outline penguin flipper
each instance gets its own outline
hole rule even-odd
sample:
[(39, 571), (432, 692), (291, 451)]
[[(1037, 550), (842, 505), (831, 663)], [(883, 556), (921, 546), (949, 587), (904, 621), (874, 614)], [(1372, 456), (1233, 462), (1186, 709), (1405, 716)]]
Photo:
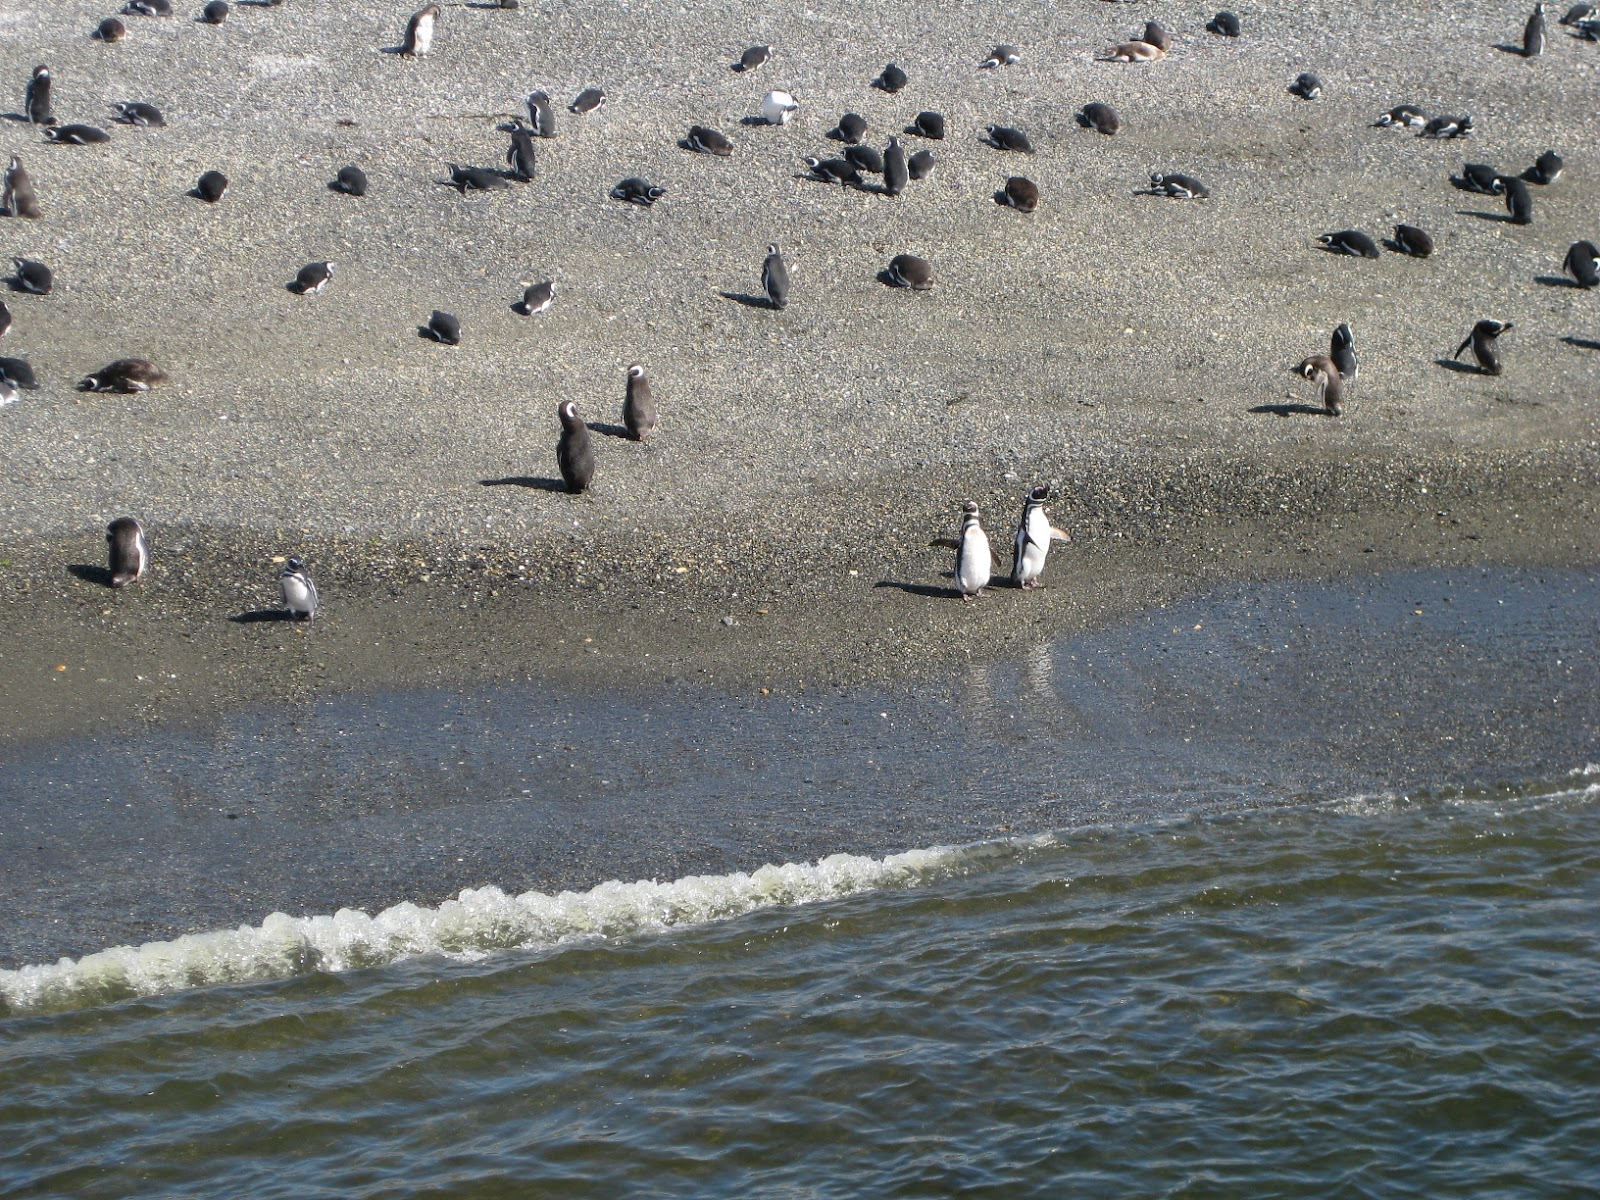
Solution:
[(1057, 527), (1051, 526), (1049, 530), (1051, 540), (1067, 542), (1071, 541), (1071, 537), (1070, 533)]
[(1472, 343), (1472, 337), (1470, 334), (1458, 348), (1452, 357), (1454, 360), (1458, 360), (1462, 354)]

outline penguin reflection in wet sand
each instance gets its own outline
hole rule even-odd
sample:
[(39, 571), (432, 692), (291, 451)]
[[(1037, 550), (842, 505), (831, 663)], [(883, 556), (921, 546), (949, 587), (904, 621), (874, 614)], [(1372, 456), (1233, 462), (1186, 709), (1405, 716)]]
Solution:
[(429, 3), (412, 15), (407, 25), (403, 42), (399, 52), (403, 57), (423, 57), (430, 53), (436, 25), (440, 12), (440, 5), (436, 3)]
[(146, 569), (148, 562), (148, 544), (139, 520), (125, 515), (110, 522), (107, 529), (109, 581), (111, 587), (120, 588), (139, 579)]
[(1458, 360), (1464, 351), (1470, 346), (1479, 365), (1480, 372), (1492, 376), (1502, 375), (1502, 365), (1498, 344), (1498, 336), (1513, 329), (1512, 323), (1491, 319), (1484, 319), (1476, 322), (1469, 336), (1458, 348), (1452, 358)]
[(318, 598), (316, 588), (301, 559), (291, 556), (285, 563), (284, 569), (278, 578), (284, 607), (291, 619), (309, 621), (315, 617), (318, 606)]
[(1044, 587), (1040, 580), (1052, 540), (1070, 541), (1070, 534), (1051, 525), (1042, 505), (1050, 498), (1048, 485), (1034, 486), (1028, 495), (1014, 539), (1014, 554), (1011, 576), (1014, 585), (1024, 590)]
[(627, 369), (627, 380), (623, 412), (624, 424), (630, 440), (642, 441), (647, 439), (656, 425), (657, 415), (652, 388), (642, 365), (634, 362)]
[(594, 456), (588, 429), (579, 415), (575, 402), (567, 401), (560, 405), (558, 411), (562, 429), (557, 448), (557, 459), (559, 471), (569, 493), (582, 493), (590, 487), (594, 471)]

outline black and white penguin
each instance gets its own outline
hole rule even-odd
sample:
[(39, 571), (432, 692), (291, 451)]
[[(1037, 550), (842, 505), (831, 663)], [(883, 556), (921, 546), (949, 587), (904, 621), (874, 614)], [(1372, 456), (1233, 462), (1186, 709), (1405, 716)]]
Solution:
[(1370, 236), (1359, 230), (1343, 230), (1320, 235), (1318, 241), (1332, 252), (1369, 259), (1376, 259), (1380, 257), (1380, 249)]
[(1513, 328), (1512, 323), (1491, 319), (1477, 321), (1469, 335), (1458, 348), (1452, 358), (1459, 359), (1462, 353), (1470, 346), (1479, 365), (1480, 372), (1492, 376), (1498, 376), (1503, 372), (1498, 343), (1499, 336)]
[(620, 182), (609, 193), (612, 198), (647, 208), (665, 196), (666, 188), (651, 185), (644, 179), (637, 177), (630, 177)]
[(1570, 248), (1563, 262), (1563, 269), (1570, 273), (1581, 288), (1590, 289), (1600, 286), (1600, 253), (1592, 242), (1585, 240), (1574, 243)]
[(1524, 172), (1522, 178), (1529, 182), (1544, 185), (1554, 183), (1560, 176), (1564, 167), (1564, 159), (1553, 150), (1547, 150), (1539, 156), (1534, 165)]
[(1565, 15), (1560, 18), (1559, 24), (1571, 26), (1583, 21), (1595, 17), (1598, 11), (1593, 3), (1579, 3), (1571, 6), (1567, 11)]
[(114, 17), (109, 17), (102, 20), (98, 25), (93, 35), (95, 39), (107, 44), (113, 44), (122, 40), (126, 35), (126, 26), (122, 21)]
[(883, 178), (882, 191), (891, 196), (900, 195), (912, 177), (909, 162), (902, 145), (897, 137), (891, 135), (883, 157)]
[(956, 583), (963, 601), (972, 601), (980, 596), (992, 577), (993, 557), (989, 540), (981, 525), (979, 507), (975, 501), (964, 502), (961, 530), (958, 537), (955, 570)]
[(868, 124), (865, 118), (855, 112), (848, 112), (840, 118), (836, 128), (828, 135), (836, 140), (852, 145), (860, 143), (866, 132)]
[(1313, 382), (1318, 388), (1326, 413), (1331, 416), (1341, 416), (1342, 378), (1337, 366), (1330, 357), (1321, 354), (1308, 357), (1293, 369), (1296, 373)]
[(53, 144), (72, 145), (86, 145), (107, 143), (112, 139), (109, 132), (99, 127), (85, 124), (75, 123), (46, 128), (46, 139)]
[(1210, 196), (1208, 187), (1195, 178), (1182, 173), (1151, 173), (1149, 193), (1175, 198), (1206, 198)]
[(17, 257), (12, 259), (17, 269), (13, 281), (17, 291), (43, 296), (49, 295), (53, 288), (53, 272), (43, 262)]
[(440, 13), (440, 5), (436, 3), (429, 3), (410, 16), (399, 52), (404, 57), (424, 57), (430, 53)]
[(1306, 72), (1299, 74), (1289, 87), (1290, 93), (1306, 100), (1315, 100), (1320, 98), (1323, 86), (1319, 77), (1313, 73)]
[(763, 98), (760, 108), (760, 113), (765, 123), (777, 125), (787, 125), (800, 106), (792, 95), (783, 91), (769, 91)]
[(511, 129), (511, 142), (506, 154), (505, 159), (516, 179), (525, 182), (531, 182), (536, 174), (537, 156), (532, 131), (526, 126), (517, 121)]
[(451, 174), (450, 185), (456, 187), (463, 196), (469, 191), (502, 191), (511, 189), (511, 181), (498, 171), (446, 162)]
[(48, 126), (57, 124), (53, 111), (51, 98), (52, 76), (48, 66), (40, 65), (34, 68), (32, 75), (25, 89), (25, 111), (28, 121), (34, 124)]
[(1081, 126), (1107, 136), (1115, 135), (1122, 127), (1122, 119), (1117, 110), (1109, 103), (1096, 101), (1086, 104), (1077, 116)]
[(284, 608), (292, 620), (313, 621), (318, 608), (318, 595), (314, 584), (301, 558), (289, 556), (279, 577), (280, 592)]
[(426, 324), (419, 328), (420, 335), (446, 346), (458, 346), (461, 341), (461, 332), (458, 318), (452, 314), (439, 310), (433, 310)]
[(527, 285), (521, 300), (512, 307), (523, 316), (530, 316), (545, 312), (552, 304), (557, 294), (556, 284), (551, 279)]
[(3, 379), (14, 387), (25, 390), (38, 390), (40, 386), (33, 369), (25, 358), (0, 357), (0, 379)]
[(1106, 48), (1097, 57), (1097, 61), (1123, 63), (1145, 63), (1157, 61), (1165, 57), (1165, 51), (1153, 44), (1140, 40), (1130, 40)]
[(623, 409), (624, 425), (631, 440), (642, 441), (648, 438), (657, 424), (657, 411), (650, 382), (641, 363), (633, 363), (628, 366), (626, 374), (626, 388)]
[(726, 135), (714, 128), (694, 124), (690, 129), (684, 143), (690, 150), (721, 157), (730, 157), (733, 151), (733, 143)]
[(933, 140), (943, 139), (946, 134), (946, 122), (942, 114), (932, 111), (924, 111), (918, 113), (906, 130), (907, 133)]
[(1026, 134), (1021, 129), (998, 125), (987, 125), (981, 140), (994, 147), (1003, 151), (1032, 154), (1034, 149)]
[(1533, 221), (1533, 200), (1527, 184), (1515, 176), (1500, 176), (1497, 181), (1496, 191), (1504, 195), (1511, 223), (1522, 225), (1530, 225)]
[(1358, 376), (1359, 364), (1354, 344), (1353, 334), (1348, 323), (1340, 323), (1332, 333), (1329, 357), (1335, 365), (1341, 378), (1347, 381), (1352, 381)]
[[(909, 156), (906, 160), (909, 179), (914, 180), (922, 180), (931, 175), (935, 165), (935, 159), (931, 150), (923, 149)], [(888, 172), (888, 158), (886, 153), (886, 177)]]
[(771, 57), (771, 47), (766, 45), (756, 45), (748, 48), (742, 53), (739, 60), (732, 65), (733, 70), (740, 73), (752, 71), (767, 63)]
[(166, 372), (149, 360), (141, 358), (126, 358), (113, 361), (99, 371), (86, 377), (79, 382), (78, 390), (88, 392), (133, 394), (149, 391), (152, 387), (168, 382), (170, 377)]
[(175, 11), (171, 0), (129, 0), (122, 10), (123, 14), (168, 17), (173, 16)]
[(214, 25), (222, 25), (230, 13), (230, 7), (226, 0), (209, 0), (202, 11), (199, 22)]
[(864, 145), (853, 145), (845, 147), (843, 158), (860, 172), (882, 175), (884, 171), (884, 162), (882, 154), (875, 147)]
[(1471, 135), (1475, 130), (1474, 119), (1469, 115), (1445, 115), (1433, 118), (1424, 124), (1418, 136), (1430, 139), (1452, 139)]
[(1236, 38), (1240, 36), (1242, 29), (1240, 18), (1235, 14), (1229, 11), (1220, 11), (1206, 25), (1207, 30), (1217, 35), (1232, 38)]
[(1069, 541), (1071, 535), (1051, 524), (1043, 506), (1050, 499), (1049, 486), (1041, 484), (1034, 487), (1026, 497), (1024, 507), (1014, 538), (1011, 579), (1014, 586), (1026, 590), (1044, 587), (1040, 581), (1052, 540)]
[(1011, 176), (1006, 181), (1002, 190), (995, 195), (998, 202), (1024, 213), (1031, 213), (1036, 210), (1039, 200), (1039, 189), (1036, 183), (1022, 176)]
[(1523, 53), (1525, 57), (1536, 57), (1543, 54), (1546, 40), (1546, 21), (1545, 6), (1542, 0), (1535, 7), (1525, 26), (1523, 38)]
[(1466, 163), (1458, 176), (1452, 176), (1451, 183), (1461, 190), (1483, 194), (1496, 195), (1500, 193), (1499, 181), (1501, 176), (1496, 168), (1488, 164)]
[(1429, 122), (1425, 112), (1417, 106), (1409, 104), (1401, 104), (1379, 116), (1374, 123), (1374, 127), (1390, 127), (1421, 128)]
[(892, 258), (887, 269), (889, 282), (894, 286), (919, 291), (925, 291), (934, 289), (931, 264), (926, 260), (913, 254), (898, 254)]
[(298, 271), (292, 290), (302, 295), (317, 294), (324, 290), (334, 274), (335, 263), (330, 261), (308, 263)]
[(38, 219), (42, 216), (38, 200), (30, 178), (19, 156), (13, 154), (5, 173), (3, 196), (0, 196), (0, 204), (8, 215), (19, 218)]
[(606, 105), (608, 98), (604, 90), (598, 87), (586, 87), (580, 91), (574, 100), (568, 107), (568, 111), (576, 115), (589, 115), (600, 110)]
[(368, 178), (360, 168), (352, 163), (339, 168), (336, 178), (330, 185), (332, 189), (354, 197), (364, 197), (368, 190)]
[(822, 160), (813, 156), (804, 159), (811, 178), (827, 183), (836, 183), (849, 186), (860, 187), (862, 182), (858, 171), (850, 162), (843, 159), (834, 159)]
[(546, 140), (556, 138), (556, 124), (554, 108), (547, 92), (539, 88), (529, 93), (525, 99), (525, 104), (529, 114), (529, 122), (535, 135)]
[(762, 285), (770, 306), (774, 309), (781, 310), (787, 307), (790, 289), (789, 274), (778, 243), (769, 244), (762, 268)]
[(568, 401), (559, 405), (558, 414), (562, 428), (557, 447), (558, 468), (569, 493), (581, 493), (589, 488), (594, 474), (595, 461), (588, 429), (579, 415), (575, 402)]
[(1426, 258), (1432, 255), (1434, 248), (1434, 242), (1430, 235), (1420, 228), (1406, 224), (1397, 224), (1394, 229), (1394, 244), (1403, 253), (1414, 258)]
[(131, 516), (124, 516), (111, 521), (107, 527), (109, 583), (112, 588), (121, 588), (139, 579), (147, 568), (149, 555), (147, 539), (139, 521)]
[(165, 116), (153, 105), (143, 102), (116, 102), (112, 106), (119, 114), (116, 119), (121, 123), (133, 126), (156, 128), (166, 127)]
[(214, 205), (223, 198), (229, 185), (229, 180), (222, 172), (215, 170), (208, 170), (199, 177), (194, 192), (195, 197)]
[(1594, 42), (1600, 42), (1600, 16), (1591, 16), (1576, 21), (1573, 26), (1573, 37)]
[(1017, 65), (1021, 59), (1021, 51), (1017, 46), (1009, 44), (1000, 44), (995, 47), (986, 58), (979, 65), (981, 69), (993, 69), (1003, 66)]
[(905, 88), (909, 82), (909, 78), (904, 70), (891, 61), (880, 73), (878, 77), (873, 80), (871, 86), (891, 94), (897, 93)]

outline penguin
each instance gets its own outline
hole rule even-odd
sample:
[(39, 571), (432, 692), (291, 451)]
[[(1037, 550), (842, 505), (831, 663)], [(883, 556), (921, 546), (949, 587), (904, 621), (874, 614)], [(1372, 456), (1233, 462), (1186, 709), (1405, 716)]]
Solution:
[(1499, 194), (1500, 173), (1492, 166), (1486, 164), (1466, 163), (1459, 176), (1452, 177), (1451, 181), (1453, 185), (1462, 190), (1489, 195)]
[(993, 49), (985, 60), (979, 64), (980, 69), (993, 69), (1003, 66), (1017, 65), (1021, 59), (1021, 52), (1019, 48), (1010, 44), (1000, 44)]
[(43, 296), (49, 295), (53, 288), (53, 273), (44, 263), (33, 260), (17, 257), (12, 259), (16, 267), (14, 282), (16, 289), (22, 292)]
[(0, 409), (16, 402), (19, 397), (18, 389), (5, 378), (0, 377)]
[(1341, 416), (1342, 380), (1338, 367), (1332, 359), (1324, 355), (1314, 355), (1307, 358), (1295, 368), (1295, 372), (1316, 384), (1327, 415), (1332, 416)]
[(629, 203), (649, 208), (666, 194), (666, 188), (651, 185), (644, 179), (637, 177), (631, 177), (622, 181), (610, 191), (610, 197)]
[(770, 306), (776, 310), (782, 310), (787, 307), (790, 288), (789, 274), (778, 243), (769, 244), (762, 268), (762, 285)]
[(34, 68), (32, 75), (25, 89), (25, 110), (29, 123), (50, 126), (57, 124), (57, 120), (53, 112), (51, 99), (52, 77), (48, 66), (40, 65)]
[(318, 608), (318, 598), (316, 588), (301, 559), (297, 557), (288, 557), (279, 578), (280, 591), (284, 608), (291, 620), (313, 621)]
[(1033, 213), (1038, 206), (1039, 196), (1038, 184), (1022, 176), (1012, 176), (1006, 180), (1003, 190), (996, 195), (997, 201), (1024, 213)]
[(1176, 198), (1206, 198), (1210, 196), (1209, 189), (1197, 179), (1181, 173), (1152, 173), (1150, 177), (1150, 193)]
[(889, 281), (893, 286), (919, 291), (928, 291), (934, 288), (931, 265), (927, 260), (911, 254), (898, 254), (890, 262), (887, 270)]
[(996, 125), (985, 126), (985, 131), (982, 139), (992, 146), (1003, 151), (1033, 154), (1034, 149), (1029, 139), (1022, 130), (1011, 127)]
[(433, 310), (425, 326), (419, 328), (420, 335), (447, 346), (458, 346), (461, 341), (461, 332), (458, 318), (451, 314), (438, 310)]
[(799, 109), (799, 104), (789, 93), (781, 91), (769, 91), (763, 98), (760, 108), (761, 116), (768, 124), (787, 125), (793, 115)]
[(558, 413), (562, 429), (557, 448), (557, 460), (560, 473), (569, 493), (581, 493), (588, 489), (592, 481), (594, 470), (594, 455), (587, 427), (580, 417), (575, 402), (567, 401), (559, 406)]
[(114, 17), (108, 17), (100, 22), (93, 35), (95, 39), (107, 44), (112, 44), (120, 41), (126, 36), (126, 27), (123, 22)]
[[(0, 336), (4, 336), (9, 330), (13, 322), (13, 315), (5, 301), (0, 300)], [(0, 373), (0, 381), (9, 382), (4, 380), (4, 376)]]
[(863, 145), (853, 145), (845, 148), (843, 158), (859, 172), (882, 175), (884, 170), (884, 162), (882, 154), (874, 147)]
[(1420, 128), (1428, 124), (1428, 118), (1423, 110), (1412, 104), (1402, 104), (1379, 116), (1374, 123), (1374, 127), (1411, 127)]
[(1164, 53), (1169, 52), (1173, 44), (1171, 36), (1159, 23), (1153, 20), (1147, 20), (1142, 32), (1131, 40), (1140, 41), (1156, 47)]
[(129, 0), (122, 10), (123, 14), (169, 17), (174, 15), (174, 10), (171, 0)]
[(141, 578), (148, 565), (148, 543), (140, 521), (130, 516), (124, 516), (111, 521), (107, 527), (109, 581), (110, 587), (119, 589)]
[[(931, 175), (935, 165), (935, 159), (931, 150), (924, 149), (913, 154), (906, 159), (906, 163), (909, 179), (914, 180), (922, 180)], [(888, 159), (886, 154), (886, 176), (888, 172)]]
[(531, 182), (536, 174), (537, 158), (532, 132), (518, 121), (511, 129), (511, 142), (506, 154), (505, 159), (515, 178), (523, 182)]
[(557, 287), (553, 281), (547, 280), (526, 286), (522, 298), (513, 308), (522, 315), (527, 316), (536, 315), (545, 311), (552, 305), (557, 293)]
[(1469, 115), (1447, 115), (1433, 118), (1424, 124), (1418, 136), (1430, 139), (1452, 139), (1471, 135), (1475, 128), (1473, 118)]
[(1564, 167), (1564, 161), (1560, 155), (1552, 150), (1547, 150), (1539, 156), (1534, 165), (1524, 172), (1522, 176), (1526, 181), (1542, 185), (1548, 185), (1555, 182), (1561, 174)]
[(29, 219), (40, 219), (41, 211), (31, 180), (18, 155), (13, 154), (5, 173), (3, 194), (0, 198), (0, 204), (10, 216)]
[(964, 602), (977, 599), (991, 580), (993, 563), (989, 540), (980, 523), (979, 506), (971, 500), (964, 502), (962, 525), (958, 540), (955, 573), (957, 585)]
[(1115, 135), (1122, 128), (1122, 120), (1117, 110), (1108, 103), (1096, 101), (1085, 105), (1078, 115), (1078, 119), (1081, 126), (1107, 136)]
[(1042, 505), (1050, 499), (1049, 486), (1041, 484), (1032, 488), (1025, 500), (1024, 508), (1014, 538), (1011, 580), (1016, 587), (1026, 590), (1044, 587), (1040, 580), (1052, 540), (1070, 541), (1070, 534), (1051, 525)]
[(456, 187), (463, 196), (469, 191), (495, 191), (510, 190), (511, 182), (504, 175), (489, 169), (446, 163), (451, 173), (450, 186)]
[(1335, 253), (1376, 260), (1380, 255), (1379, 248), (1370, 236), (1360, 230), (1345, 230), (1320, 235), (1318, 241), (1329, 250)]
[(1591, 16), (1577, 21), (1574, 25), (1574, 37), (1579, 39), (1593, 42), (1600, 41), (1600, 17)]
[(1348, 323), (1340, 323), (1332, 333), (1329, 357), (1336, 367), (1341, 378), (1347, 381), (1355, 381), (1359, 370), (1359, 364), (1353, 341), (1353, 334)]
[(838, 183), (843, 185), (860, 187), (862, 182), (857, 169), (848, 161), (841, 159), (820, 160), (815, 157), (807, 157), (804, 161), (812, 178), (825, 183)]
[(829, 136), (850, 145), (859, 144), (866, 133), (868, 124), (865, 118), (853, 112), (847, 112), (840, 119), (835, 129)]
[(46, 139), (53, 144), (76, 145), (102, 144), (111, 141), (110, 133), (96, 126), (84, 124), (70, 124), (51, 127), (46, 130)]
[(1501, 176), (1497, 181), (1496, 191), (1504, 195), (1511, 223), (1522, 225), (1530, 225), (1533, 221), (1533, 200), (1526, 183), (1514, 176)]
[(1593, 243), (1585, 240), (1574, 243), (1570, 248), (1563, 262), (1563, 269), (1570, 273), (1581, 288), (1590, 289), (1600, 286), (1600, 252)]
[(1579, 3), (1571, 6), (1563, 17), (1559, 19), (1559, 24), (1571, 26), (1595, 16), (1597, 11), (1596, 6), (1588, 3)]
[(1144, 63), (1157, 61), (1165, 57), (1165, 52), (1159, 47), (1143, 41), (1134, 40), (1117, 44), (1103, 50), (1098, 57), (1097, 61), (1124, 63)]
[(1239, 37), (1242, 29), (1240, 19), (1237, 15), (1229, 11), (1221, 11), (1216, 14), (1206, 26), (1207, 30), (1217, 35), (1232, 38)]
[(1430, 257), (1434, 249), (1434, 244), (1430, 235), (1420, 228), (1406, 224), (1397, 224), (1394, 229), (1394, 242), (1401, 252), (1411, 257), (1422, 258)]
[(332, 189), (353, 197), (364, 197), (368, 190), (368, 180), (362, 169), (352, 163), (339, 168), (335, 181), (330, 185)]
[(883, 157), (883, 178), (882, 191), (889, 196), (897, 196), (901, 194), (912, 177), (909, 162), (902, 145), (897, 137), (891, 135)]
[(767, 63), (771, 57), (771, 47), (766, 45), (756, 45), (748, 48), (741, 55), (739, 60), (731, 66), (735, 72), (742, 73), (752, 71)]
[(153, 105), (143, 102), (118, 102), (111, 105), (118, 113), (117, 121), (132, 126), (159, 128), (166, 126), (165, 116)]
[(214, 205), (222, 199), (229, 185), (229, 180), (221, 171), (208, 170), (199, 177), (193, 193), (197, 198)]
[(316, 294), (322, 292), (334, 274), (335, 263), (328, 261), (310, 263), (302, 267), (298, 273), (292, 289), (302, 295)]
[(544, 139), (552, 139), (556, 137), (556, 128), (554, 108), (546, 91), (539, 89), (529, 93), (524, 101), (529, 114), (529, 122), (535, 135)]
[(722, 157), (730, 157), (733, 151), (733, 143), (726, 135), (713, 128), (697, 125), (690, 128), (685, 144), (690, 150)]
[(226, 0), (209, 0), (202, 11), (199, 22), (215, 25), (222, 25), (230, 13), (230, 7)]
[(0, 377), (16, 388), (24, 390), (39, 390), (39, 385), (35, 373), (27, 360), (20, 358), (0, 357)]
[(1535, 7), (1525, 26), (1523, 38), (1523, 56), (1529, 58), (1540, 56), (1544, 52), (1546, 37), (1546, 21), (1545, 6), (1542, 0)]
[(649, 437), (657, 422), (657, 412), (651, 385), (641, 364), (633, 363), (628, 366), (626, 388), (623, 410), (623, 420), (630, 440), (643, 441)]
[(1305, 100), (1315, 100), (1320, 98), (1322, 91), (1322, 83), (1317, 75), (1308, 72), (1299, 74), (1288, 89), (1291, 93)]
[(125, 394), (133, 394), (149, 391), (152, 387), (168, 382), (170, 378), (166, 372), (149, 360), (140, 358), (127, 358), (114, 361), (94, 374), (85, 377), (78, 385), (78, 390), (88, 392), (115, 392)]
[(1498, 336), (1513, 329), (1513, 323), (1491, 319), (1484, 319), (1476, 322), (1470, 334), (1458, 348), (1452, 358), (1458, 360), (1463, 352), (1470, 346), (1479, 365), (1480, 373), (1492, 376), (1502, 375), (1502, 364), (1499, 352)]
[(942, 140), (946, 134), (946, 121), (941, 113), (930, 111), (919, 112), (905, 132), (933, 140)]
[(428, 3), (410, 17), (399, 53), (407, 57), (424, 57), (430, 53), (436, 26), (441, 11), (439, 3)]
[(606, 105), (608, 98), (604, 90), (598, 87), (587, 87), (582, 89), (568, 108), (569, 112), (579, 116), (589, 115), (600, 110)]
[(871, 86), (893, 95), (904, 89), (909, 84), (909, 78), (904, 70), (891, 62), (880, 72), (879, 76), (872, 81)]

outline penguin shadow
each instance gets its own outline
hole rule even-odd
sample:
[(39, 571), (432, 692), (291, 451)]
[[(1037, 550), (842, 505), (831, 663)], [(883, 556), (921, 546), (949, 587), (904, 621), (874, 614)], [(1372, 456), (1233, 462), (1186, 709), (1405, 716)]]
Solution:
[(875, 589), (892, 589), (899, 590), (909, 595), (932, 599), (959, 599), (962, 594), (958, 588), (893, 580), (880, 580), (874, 585)]
[(112, 573), (108, 567), (95, 564), (70, 564), (67, 569), (75, 577), (87, 583), (108, 588), (112, 587)]
[(1534, 276), (1534, 282), (1546, 287), (1557, 288), (1566, 288), (1580, 290), (1585, 290), (1582, 285), (1570, 278), (1564, 276), (1544, 275)]
[(1498, 51), (1520, 57), (1528, 57), (1522, 45), (1507, 43), (1497, 43), (1492, 47)]
[(1573, 336), (1566, 336), (1560, 339), (1565, 344), (1579, 348), (1600, 351), (1600, 340), (1584, 338)]
[(1248, 411), (1255, 414), (1273, 415), (1284, 418), (1295, 415), (1326, 417), (1330, 415), (1324, 406), (1295, 402), (1261, 404), (1253, 407)]
[(29, 116), (19, 113), (9, 112), (0, 115), (0, 119), (22, 123), (31, 123)]
[(297, 615), (286, 609), (257, 609), (235, 614), (227, 618), (231, 623), (246, 624), (288, 622), (297, 622)]
[(739, 124), (746, 127), (765, 126), (773, 124), (764, 117), (757, 115), (751, 115), (740, 118)]
[(1457, 210), (1456, 215), (1466, 216), (1499, 223), (1515, 223), (1513, 217), (1508, 214), (1487, 212), (1475, 210)]
[(586, 427), (592, 432), (605, 436), (628, 440), (632, 440), (626, 426), (602, 422), (592, 421), (586, 423)]
[(776, 306), (765, 295), (759, 296), (749, 294), (726, 291), (717, 293), (723, 298), (747, 307), (768, 310), (775, 310)]
[(566, 493), (568, 489), (564, 481), (547, 477), (512, 476), (503, 478), (479, 480), (480, 485), (487, 487), (510, 486), (557, 493)]
[(1434, 361), (1437, 366), (1456, 373), (1471, 374), (1475, 375), (1484, 374), (1480, 367), (1462, 362), (1453, 358), (1439, 358)]

